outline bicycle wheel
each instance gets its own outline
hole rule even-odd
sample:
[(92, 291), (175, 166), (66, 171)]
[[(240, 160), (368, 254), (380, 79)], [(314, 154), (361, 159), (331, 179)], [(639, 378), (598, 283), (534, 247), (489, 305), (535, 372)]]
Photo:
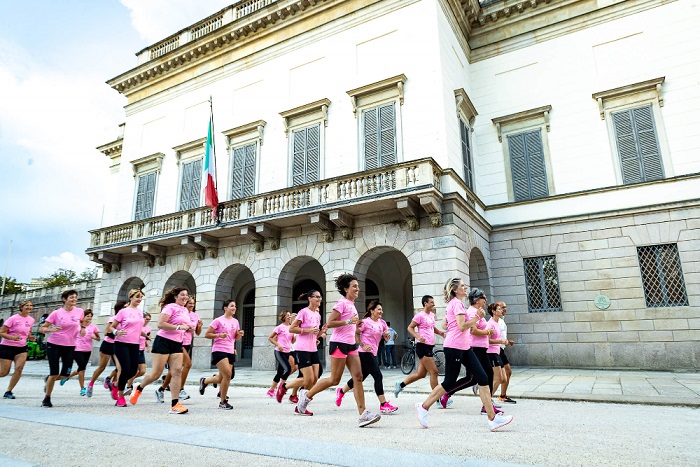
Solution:
[(445, 372), (445, 358), (443, 350), (439, 350), (434, 352), (434, 361), (438, 370), (438, 375), (440, 376), (444, 376)]
[(411, 349), (406, 351), (403, 356), (401, 362), (401, 369), (404, 374), (408, 375), (413, 371), (415, 364), (415, 353), (413, 349)]

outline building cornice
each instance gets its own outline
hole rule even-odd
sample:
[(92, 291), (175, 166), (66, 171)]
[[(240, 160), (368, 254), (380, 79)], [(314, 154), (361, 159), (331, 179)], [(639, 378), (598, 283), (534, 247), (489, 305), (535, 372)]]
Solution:
[(592, 98), (596, 100), (598, 104), (601, 119), (605, 119), (605, 101), (638, 93), (650, 92), (654, 93), (660, 107), (664, 105), (662, 90), (662, 85), (666, 77), (660, 77), (628, 85), (592, 94)]
[(114, 159), (121, 156), (123, 144), (123, 137), (121, 137), (111, 142), (98, 147), (96, 149), (112, 159)]

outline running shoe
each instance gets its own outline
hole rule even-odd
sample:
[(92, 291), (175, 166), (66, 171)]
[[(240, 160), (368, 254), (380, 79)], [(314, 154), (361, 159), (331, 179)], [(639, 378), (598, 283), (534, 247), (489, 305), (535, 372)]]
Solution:
[(179, 402), (174, 406), (172, 406), (169, 412), (169, 414), (186, 414), (189, 410), (185, 407)]
[(206, 378), (202, 377), (199, 381), (199, 391), (200, 395), (204, 395), (207, 385), (205, 382)]
[(278, 387), (276, 393), (276, 399), (278, 403), (281, 403), (287, 391), (286, 386), (287, 385), (283, 382), (278, 385)]
[(514, 418), (512, 415), (507, 416), (501, 413), (496, 415), (493, 420), (489, 420), (488, 423), (489, 428), (492, 432), (496, 431), (512, 422)]
[(93, 394), (93, 385), (91, 384), (89, 384), (86, 389), (86, 396), (89, 398), (91, 398)]
[(301, 389), (298, 394), (299, 396), (299, 401), (297, 404), (297, 408), (299, 413), (301, 414), (305, 414), (307, 406), (311, 401), (311, 399), (307, 397), (307, 392), (309, 392), (305, 389)]
[(298, 407), (295, 407), (294, 411), (295, 413), (296, 414), (308, 416), (313, 416), (313, 413), (307, 410), (304, 412), (299, 412)]
[(514, 404), (518, 403), (516, 401), (507, 396), (502, 396), (498, 398), (500, 402), (505, 403), (509, 403)]
[(472, 391), (474, 395), (478, 395), (479, 391), (478, 388), (478, 384), (477, 386), (476, 384), (472, 386)]
[[(494, 406), (493, 409), (495, 414), (496, 414), (505, 413)], [(481, 414), (483, 415), (487, 415), (487, 412), (486, 412), (484, 407), (482, 405)]]
[(164, 391), (160, 388), (159, 388), (155, 390), (155, 395), (156, 397), (158, 402), (163, 403), (164, 403)]
[(270, 397), (275, 397), (276, 394), (276, 390), (270, 389), (269, 389), (266, 394)]
[(133, 386), (128, 386), (130, 387), (126, 387), (123, 393), (125, 395), (123, 396), (127, 396), (130, 395), (133, 391)]
[(53, 407), (52, 403), (51, 402), (50, 396), (46, 396), (43, 400), (41, 406), (44, 407), (49, 408)]
[(127, 407), (127, 404), (125, 399), (123, 396), (119, 396), (115, 404), (118, 407)]
[(65, 383), (68, 382), (69, 378), (65, 378), (60, 380), (60, 386), (64, 386)]
[(492, 404), (494, 407), (501, 408), (502, 406), (500, 402), (499, 402), (497, 398), (492, 398)]
[(8, 399), (15, 399), (15, 397), (11, 391), (7, 391), (6, 393), (5, 391), (3, 398)]
[(380, 412), (383, 414), (387, 414), (392, 413), (398, 410), (398, 408), (392, 405), (391, 405), (389, 401), (384, 402), (386, 403), (380, 404)]
[(139, 387), (137, 387), (132, 394), (130, 398), (130, 404), (132, 405), (136, 405), (140, 396), (141, 396), (142, 392), (142, 391), (137, 388)]
[(359, 416), (358, 425), (360, 427), (365, 427), (377, 422), (381, 419), (381, 415), (372, 413), (367, 410), (366, 409), (360, 417)]
[[(217, 386), (217, 383), (212, 383), (212, 385), (216, 390)], [(218, 375), (214, 374), (213, 377), (215, 377)]]
[(48, 378), (49, 380), (49, 375), (46, 375), (44, 379), (44, 383), (43, 392), (46, 393), (46, 389)]
[(110, 389), (111, 387), (111, 382), (109, 377), (106, 377), (104, 381), (103, 386), (106, 389)]
[(417, 418), (420, 424), (423, 428), (428, 428), (428, 420), (427, 422), (428, 411), (423, 407), (422, 403), (419, 402), (415, 404), (415, 407)]
[(80, 391), (80, 396), (85, 396), (87, 391), (86, 388), (82, 388)]
[(179, 393), (179, 399), (182, 401), (190, 399), (190, 397), (186, 392), (184, 389), (181, 389)]
[(298, 396), (295, 395), (291, 395), (289, 398), (290, 403), (297, 404), (299, 400)]
[(447, 393), (446, 393), (439, 399), (440, 405), (443, 409), (445, 409), (451, 405), (450, 403), (449, 405), (450, 395)]
[(117, 400), (119, 398), (118, 389), (116, 386), (112, 386), (111, 393), (113, 400)]
[(405, 388), (401, 387), (401, 382), (396, 381), (398, 382), (395, 383), (394, 394), (395, 398), (397, 398), (399, 397), (399, 393), (403, 391), (403, 389)]
[(344, 393), (342, 390), (343, 389), (339, 387), (336, 389), (336, 393), (335, 404), (339, 407), (341, 406), (342, 400), (345, 394)]
[(233, 408), (228, 402), (220, 402), (218, 406), (219, 409), (230, 410), (234, 409)]

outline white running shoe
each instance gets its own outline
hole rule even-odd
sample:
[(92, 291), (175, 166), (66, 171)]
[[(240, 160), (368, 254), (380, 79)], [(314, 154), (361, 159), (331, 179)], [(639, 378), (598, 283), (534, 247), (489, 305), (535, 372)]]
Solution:
[(493, 420), (488, 421), (489, 430), (493, 432), (496, 431), (512, 422), (514, 418), (512, 415), (504, 415), (503, 413), (499, 413), (495, 415)]
[(476, 384), (472, 386), (472, 390), (474, 395), (478, 395), (479, 393), (478, 385)]
[(179, 400), (182, 401), (189, 399), (190, 397), (186, 392), (184, 389), (181, 389), (179, 393)]
[(164, 403), (164, 391), (160, 390), (160, 388), (157, 388), (155, 391), (155, 395), (159, 403)]
[(401, 382), (396, 381), (398, 382), (395, 383), (394, 394), (395, 398), (397, 398), (399, 397), (399, 393), (403, 391), (404, 388), (401, 387)]
[(492, 405), (497, 408), (502, 408), (502, 404), (499, 402), (497, 398), (492, 398)]
[(424, 428), (428, 428), (428, 424), (427, 420), (428, 412), (423, 406), (421, 402), (419, 402), (415, 404), (416, 414), (419, 422), (423, 427)]
[(307, 396), (307, 392), (309, 392), (305, 389), (300, 389), (298, 393), (299, 400), (297, 404), (297, 408), (299, 413), (304, 414), (306, 413), (306, 409), (311, 400)]
[(381, 415), (372, 413), (367, 410), (365, 410), (358, 420), (358, 427), (365, 427), (374, 423), (375, 423), (381, 419)]

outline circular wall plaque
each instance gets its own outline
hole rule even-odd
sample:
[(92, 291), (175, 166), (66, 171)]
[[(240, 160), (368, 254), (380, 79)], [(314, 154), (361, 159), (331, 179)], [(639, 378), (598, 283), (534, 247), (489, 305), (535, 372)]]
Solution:
[(611, 302), (611, 301), (607, 296), (603, 295), (599, 295), (595, 297), (594, 302), (595, 306), (600, 309), (606, 309), (610, 306)]

